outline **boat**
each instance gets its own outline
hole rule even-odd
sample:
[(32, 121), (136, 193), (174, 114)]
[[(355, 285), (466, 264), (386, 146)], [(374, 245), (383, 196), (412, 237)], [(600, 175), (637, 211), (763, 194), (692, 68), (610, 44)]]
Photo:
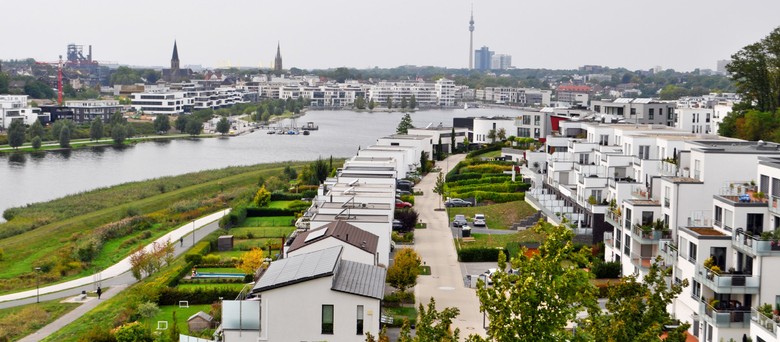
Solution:
[(315, 122), (308, 122), (303, 126), (300, 128), (305, 131), (314, 130), (318, 130), (318, 126), (313, 123)]

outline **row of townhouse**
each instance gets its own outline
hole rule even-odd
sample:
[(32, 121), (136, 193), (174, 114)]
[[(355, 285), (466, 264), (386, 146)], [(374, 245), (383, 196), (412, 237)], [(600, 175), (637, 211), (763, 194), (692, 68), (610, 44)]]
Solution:
[(142, 92), (132, 93), (130, 97), (132, 108), (139, 112), (152, 115), (180, 115), (201, 109), (216, 109), (228, 107), (240, 103), (245, 103), (246, 93), (238, 89), (230, 87), (219, 87), (212, 89), (205, 89), (196, 87), (193, 85), (180, 84), (170, 88), (166, 87), (148, 89)]
[(523, 172), (535, 185), (525, 198), (545, 213), (550, 221), (560, 223), (565, 216), (580, 234), (591, 234), (593, 242), (604, 241), (607, 261), (621, 261), (623, 274), (645, 275), (651, 264), (659, 258), (664, 266), (673, 268), (670, 281), (688, 280), (690, 284), (668, 309), (677, 319), (691, 323), (690, 334), (703, 341), (738, 340), (744, 335), (752, 337), (754, 341), (778, 341), (778, 317), (766, 317), (755, 309), (762, 304), (780, 305), (780, 287), (771, 271), (780, 259), (780, 244), (766, 235), (780, 226), (780, 144), (742, 141), (655, 125), (617, 124), (567, 122), (562, 124), (560, 135), (548, 137), (543, 164)]
[(501, 104), (504, 103), (516, 104), (520, 106), (537, 107), (550, 106), (552, 90), (544, 90), (533, 88), (496, 87), (486, 87), (485, 89), (475, 89), (475, 100), (493, 102)]
[(422, 152), (430, 152), (435, 133), (433, 129), (428, 135), (392, 136), (379, 138), (376, 144), (360, 150), (357, 155), (347, 160), (335, 177), (329, 178), (320, 186), (311, 206), (296, 223), (297, 228), (283, 246), (283, 258), (272, 262), (252, 287), (249, 296), (222, 302), (222, 324), (216, 331), (224, 342), (247, 341), (364, 341), (367, 333), (378, 335), (381, 323), (381, 301), (384, 296), (386, 272), (393, 246), (391, 236), (396, 199), (396, 179), (405, 177), (412, 171)]

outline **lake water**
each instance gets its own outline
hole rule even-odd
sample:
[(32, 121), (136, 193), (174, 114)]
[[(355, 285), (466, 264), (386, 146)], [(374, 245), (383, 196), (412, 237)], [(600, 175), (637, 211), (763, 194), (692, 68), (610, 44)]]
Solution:
[[(52, 151), (41, 156), (0, 154), (0, 213), (8, 208), (59, 198), (65, 195), (127, 182), (231, 166), (295, 160), (313, 160), (319, 157), (350, 157), (355, 155), (359, 147), (375, 144), (378, 138), (393, 133), (403, 113), (375, 113), (344, 111), (310, 111), (296, 121), (299, 126), (310, 120), (320, 127), (308, 136), (301, 135), (291, 136), (269, 135), (263, 130), (240, 136), (228, 138), (183, 139), (142, 143), (126, 148), (94, 148), (61, 153)], [(453, 117), (509, 115), (517, 115), (519, 110), (474, 108), (467, 110), (460, 109), (419, 111), (411, 114), (415, 127), (424, 127), (430, 123), (451, 126)]]

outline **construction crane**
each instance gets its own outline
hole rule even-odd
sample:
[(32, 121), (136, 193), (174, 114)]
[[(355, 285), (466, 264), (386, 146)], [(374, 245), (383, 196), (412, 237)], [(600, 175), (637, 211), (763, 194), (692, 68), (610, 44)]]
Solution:
[(62, 55), (59, 55), (59, 62), (40, 62), (36, 61), (35, 63), (39, 65), (56, 65), (58, 72), (58, 103), (61, 107), (63, 103), (63, 93), (62, 72), (64, 63), (63, 62)]

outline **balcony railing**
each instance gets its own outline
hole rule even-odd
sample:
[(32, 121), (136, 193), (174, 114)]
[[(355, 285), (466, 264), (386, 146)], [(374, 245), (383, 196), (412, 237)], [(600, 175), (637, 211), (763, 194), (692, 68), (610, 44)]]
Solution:
[(678, 255), (678, 250), (677, 246), (672, 243), (672, 241), (662, 241), (660, 244), (660, 253), (663, 257), (666, 266), (672, 265), (676, 262)]
[(741, 250), (753, 255), (759, 255), (763, 256), (768, 255), (780, 255), (780, 241), (772, 240), (761, 240), (752, 235), (746, 233), (737, 231), (732, 236), (732, 244), (736, 249)]
[(778, 316), (771, 317), (767, 316), (753, 308), (751, 308), (751, 318), (753, 322), (776, 337), (780, 329), (780, 323), (778, 323)]
[(667, 230), (659, 231), (660, 230), (647, 229), (648, 226), (642, 226), (638, 224), (634, 224), (632, 228), (632, 234), (641, 244), (656, 243), (662, 239), (671, 239), (671, 231)]
[(604, 235), (604, 242), (605, 246), (614, 246), (614, 240), (613, 233), (611, 232), (605, 232)]
[(751, 317), (751, 311), (744, 307), (731, 306), (727, 303), (718, 303), (716, 308), (705, 302), (700, 302), (700, 313), (704, 313), (704, 320), (709, 322), (719, 328), (744, 328), (749, 326)]
[(640, 268), (645, 269), (649, 269), (653, 262), (654, 257), (650, 256), (645, 256), (639, 255), (635, 253), (631, 253), (631, 256), (632, 264)]
[(608, 210), (605, 216), (606, 221), (616, 227), (622, 227), (622, 215), (618, 215), (611, 210)]
[(733, 272), (728, 272), (724, 271), (714, 272), (712, 270), (701, 265), (697, 265), (694, 279), (703, 285), (718, 293), (758, 294), (760, 283), (760, 277), (757, 275), (745, 274)]
[(643, 186), (639, 187), (635, 187), (632, 191), (632, 196), (636, 198), (645, 199), (649, 199), (649, 193), (647, 188)]

